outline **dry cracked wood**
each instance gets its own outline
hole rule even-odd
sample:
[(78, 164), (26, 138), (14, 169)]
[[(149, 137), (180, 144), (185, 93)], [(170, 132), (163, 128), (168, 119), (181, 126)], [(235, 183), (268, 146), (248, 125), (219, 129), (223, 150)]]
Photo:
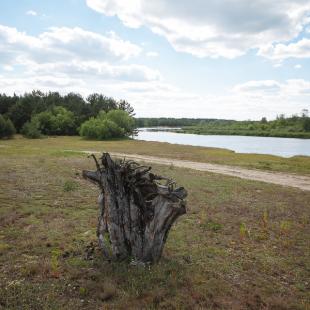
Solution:
[(95, 160), (97, 171), (83, 171), (83, 177), (98, 184), (101, 190), (98, 201), (99, 205), (99, 219), (97, 233), (99, 241), (99, 245), (105, 257), (115, 260), (132, 259), (135, 261), (146, 263), (146, 262), (153, 263), (159, 261), (169, 231), (173, 223), (178, 217), (186, 212), (186, 204), (183, 199), (187, 196), (186, 190), (182, 187), (175, 188), (175, 182), (169, 179), (150, 173), (151, 167), (141, 166), (137, 163), (133, 161), (113, 161), (108, 153), (103, 153), (99, 163), (95, 156), (91, 155)]

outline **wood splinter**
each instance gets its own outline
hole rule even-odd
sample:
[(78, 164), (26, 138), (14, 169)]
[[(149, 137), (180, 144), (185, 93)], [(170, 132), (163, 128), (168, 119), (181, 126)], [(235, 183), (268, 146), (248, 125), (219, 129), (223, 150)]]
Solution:
[(182, 187), (175, 188), (175, 182), (170, 179), (155, 175), (151, 172), (151, 167), (141, 166), (137, 162), (124, 160), (117, 161), (113, 161), (108, 153), (103, 153), (99, 162), (93, 154), (97, 170), (93, 171), (83, 170), (83, 177), (99, 185), (101, 192), (98, 199), (99, 211), (97, 234), (99, 241), (99, 245), (102, 250), (104, 256), (111, 260), (120, 260), (131, 259), (136, 262), (147, 263), (155, 263), (160, 259), (168, 233), (172, 225), (179, 216), (186, 213), (186, 203), (183, 199), (187, 196), (186, 190)]

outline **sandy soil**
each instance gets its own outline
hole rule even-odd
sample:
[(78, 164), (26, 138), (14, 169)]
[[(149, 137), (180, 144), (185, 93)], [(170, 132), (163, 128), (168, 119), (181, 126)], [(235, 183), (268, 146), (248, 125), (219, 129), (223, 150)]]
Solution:
[[(258, 170), (254, 170), (242, 168), (234, 166), (221, 165), (217, 164), (203, 163), (184, 160), (178, 160), (170, 158), (163, 158), (152, 156), (141, 155), (135, 154), (127, 154), (123, 153), (109, 152), (112, 156), (135, 160), (164, 165), (172, 165), (176, 167), (187, 168), (202, 171), (206, 171), (216, 173), (252, 180), (270, 183), (285, 186), (295, 187), (303, 190), (310, 191), (310, 177), (305, 176), (301, 176), (293, 174), (289, 174), (277, 172), (271, 172)], [(96, 154), (101, 153), (94, 151), (80, 151), (88, 154)]]

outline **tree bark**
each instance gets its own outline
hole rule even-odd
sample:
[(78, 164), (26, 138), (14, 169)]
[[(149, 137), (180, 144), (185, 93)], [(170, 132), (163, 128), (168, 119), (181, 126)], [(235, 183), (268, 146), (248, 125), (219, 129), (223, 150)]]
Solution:
[(133, 259), (134, 261), (146, 263), (155, 263), (160, 259), (164, 245), (171, 227), (175, 220), (181, 215), (186, 213), (186, 204), (183, 199), (187, 196), (187, 192), (183, 187), (175, 188), (175, 182), (169, 179), (150, 173), (151, 167), (141, 166), (135, 162), (123, 160), (119, 161), (113, 161), (108, 153), (103, 153), (99, 163), (94, 155), (90, 155), (94, 158), (96, 164), (97, 170), (93, 171), (83, 170), (83, 177), (99, 185), (101, 192), (98, 199), (99, 209), (99, 213), (97, 233), (99, 244), (104, 256), (112, 260), (116, 260)]

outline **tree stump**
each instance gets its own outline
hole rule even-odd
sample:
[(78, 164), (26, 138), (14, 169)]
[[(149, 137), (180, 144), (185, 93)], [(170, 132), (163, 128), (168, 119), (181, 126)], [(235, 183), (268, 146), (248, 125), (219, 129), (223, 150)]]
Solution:
[(93, 171), (83, 170), (83, 177), (99, 185), (101, 192), (98, 199), (99, 209), (99, 213), (97, 233), (99, 244), (104, 256), (111, 260), (118, 260), (131, 259), (137, 262), (148, 263), (155, 263), (160, 259), (164, 245), (171, 227), (175, 220), (181, 215), (186, 213), (186, 203), (183, 199), (187, 196), (186, 190), (182, 187), (175, 188), (175, 182), (167, 178), (156, 175), (150, 172), (151, 167), (142, 166), (133, 161), (125, 160), (113, 161), (108, 153), (103, 153), (99, 163), (94, 155), (90, 155), (94, 158), (96, 164), (97, 170)]

